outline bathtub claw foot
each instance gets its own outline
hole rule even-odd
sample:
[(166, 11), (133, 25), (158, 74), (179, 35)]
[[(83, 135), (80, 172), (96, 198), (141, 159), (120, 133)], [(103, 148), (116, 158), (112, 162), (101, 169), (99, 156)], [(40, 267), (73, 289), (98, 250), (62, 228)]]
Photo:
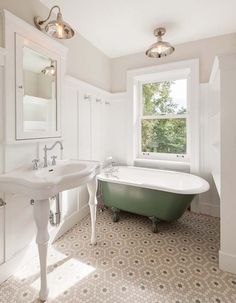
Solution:
[(120, 218), (119, 214), (120, 212), (120, 210), (115, 207), (113, 207), (111, 208), (112, 212), (112, 221), (114, 222), (118, 222)]
[(157, 218), (155, 217), (149, 217), (149, 218), (152, 222), (152, 231), (153, 233), (157, 233), (158, 231), (158, 223), (161, 221)]

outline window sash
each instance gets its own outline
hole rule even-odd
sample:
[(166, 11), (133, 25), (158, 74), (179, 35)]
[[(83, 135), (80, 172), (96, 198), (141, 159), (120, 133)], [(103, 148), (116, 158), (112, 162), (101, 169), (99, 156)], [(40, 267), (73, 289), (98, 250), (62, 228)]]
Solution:
[(142, 117), (148, 116), (149, 117), (154, 116), (156, 117), (168, 115), (183, 115), (181, 114), (176, 114), (178, 113), (173, 114), (163, 113), (164, 114), (148, 115), (144, 115), (144, 108), (143, 91), (143, 86), (146, 84), (158, 83), (175, 81), (176, 80), (186, 80), (187, 82), (187, 92), (186, 109), (186, 113), (184, 114), (189, 114), (188, 110), (189, 106), (188, 95), (188, 78), (182, 77), (168, 77), (167, 79), (163, 78), (159, 81), (140, 81), (139, 84), (139, 98), (140, 112), (139, 112)]
[(183, 119), (188, 118), (188, 113), (184, 113), (186, 114), (169, 114), (157, 115), (153, 115), (141, 116), (141, 119), (144, 120), (152, 120), (169, 119)]
[[(189, 116), (188, 114), (185, 114), (181, 115), (173, 115), (153, 116), (148, 116), (140, 117), (139, 120), (139, 128), (138, 132), (139, 142), (139, 152), (138, 157), (143, 159), (164, 160), (174, 160), (180, 162), (184, 162), (190, 158), (189, 155), (189, 139), (188, 141), (189, 133), (189, 129), (188, 125), (189, 121)], [(142, 120), (152, 120), (171, 119), (186, 119), (186, 153), (184, 154), (167, 153), (147, 152), (143, 152), (142, 149)]]
[[(153, 81), (139, 81), (139, 105), (138, 132), (138, 158), (142, 159), (165, 160), (183, 162), (189, 161), (190, 157), (190, 144), (189, 140), (190, 136), (189, 121), (190, 116), (189, 107), (189, 101), (187, 96), (187, 112), (183, 114), (171, 114), (167, 113), (152, 115), (143, 115), (144, 104), (143, 99), (143, 84), (153, 83)], [(158, 120), (162, 119), (186, 119), (186, 153), (184, 154), (162, 153), (150, 152), (142, 152), (142, 120)], [(172, 79), (164, 79), (158, 82), (170, 81), (179, 80), (174, 78)], [(182, 80), (182, 77), (178, 78)], [(187, 87), (188, 90), (188, 84)]]

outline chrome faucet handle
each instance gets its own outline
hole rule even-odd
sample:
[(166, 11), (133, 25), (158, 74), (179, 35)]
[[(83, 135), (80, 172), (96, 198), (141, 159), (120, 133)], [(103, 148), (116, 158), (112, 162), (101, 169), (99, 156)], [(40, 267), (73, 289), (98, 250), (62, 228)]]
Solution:
[(38, 159), (34, 159), (32, 160), (33, 166), (33, 170), (38, 170), (39, 168), (39, 164), (40, 160)]
[(56, 162), (57, 156), (51, 156), (52, 162), (52, 166), (55, 166), (56, 164)]

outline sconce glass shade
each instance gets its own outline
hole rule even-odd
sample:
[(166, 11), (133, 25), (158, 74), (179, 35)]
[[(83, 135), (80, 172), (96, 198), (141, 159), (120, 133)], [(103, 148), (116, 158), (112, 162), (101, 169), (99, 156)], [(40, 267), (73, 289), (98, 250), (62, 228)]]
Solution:
[(51, 76), (55, 76), (56, 72), (56, 69), (54, 63), (52, 62), (50, 66), (45, 67), (41, 72), (45, 75)]
[(155, 28), (154, 34), (158, 39), (158, 41), (150, 46), (150, 48), (146, 51), (146, 55), (151, 58), (159, 58), (167, 56), (173, 53), (175, 49), (170, 43), (162, 41), (162, 37), (165, 33), (167, 31), (163, 28), (157, 28), (156, 30)]
[(159, 41), (155, 43), (146, 51), (146, 55), (149, 57), (154, 58), (159, 58), (164, 57), (173, 53), (175, 49), (170, 44), (170, 43), (162, 41)]
[(61, 13), (58, 13), (57, 18), (58, 19), (49, 22), (45, 27), (45, 31), (51, 36), (58, 39), (69, 39), (73, 37), (74, 35), (74, 31), (67, 23), (63, 21)]
[[(44, 31), (49, 35), (54, 38), (61, 39), (68, 39), (72, 38), (75, 34), (74, 30), (72, 29), (70, 25), (63, 21), (62, 15), (59, 6), (53, 6), (50, 11), (48, 16), (45, 20), (41, 20), (41, 18), (36, 16), (35, 18), (34, 16), (34, 22), (36, 26), (39, 30)], [(56, 20), (48, 21), (50, 19), (52, 12), (54, 8), (57, 8), (59, 12), (58, 12)]]

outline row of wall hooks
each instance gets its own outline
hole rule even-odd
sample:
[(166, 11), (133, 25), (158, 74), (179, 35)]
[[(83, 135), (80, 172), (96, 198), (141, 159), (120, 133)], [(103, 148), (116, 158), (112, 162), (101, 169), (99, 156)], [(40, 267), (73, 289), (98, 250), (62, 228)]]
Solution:
[[(84, 96), (84, 100), (86, 101), (90, 101), (88, 102), (92, 101), (92, 95), (88, 94), (85, 94)], [(102, 104), (103, 102), (103, 100), (101, 98), (97, 97), (95, 99), (96, 103), (98, 103)], [(110, 101), (104, 101), (105, 106), (106, 105), (110, 105), (111, 104)]]

